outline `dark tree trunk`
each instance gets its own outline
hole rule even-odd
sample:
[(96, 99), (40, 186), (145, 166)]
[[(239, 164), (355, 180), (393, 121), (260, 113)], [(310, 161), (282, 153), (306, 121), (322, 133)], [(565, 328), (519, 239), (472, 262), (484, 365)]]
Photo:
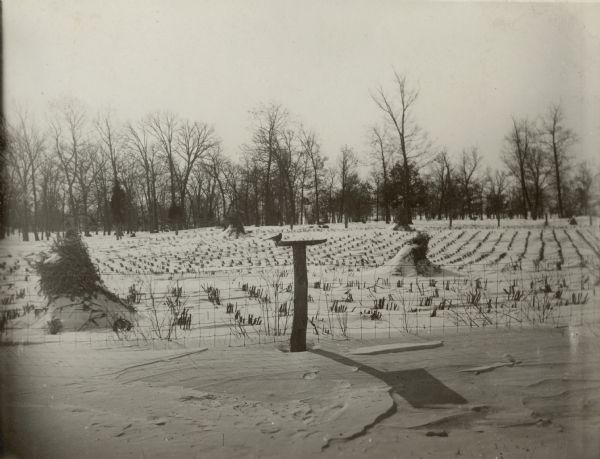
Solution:
[(319, 224), (320, 222), (320, 214), (319, 197), (318, 172), (315, 168), (315, 181), (314, 185), (315, 189), (315, 201), (314, 216), (315, 222), (313, 223)]
[(33, 224), (33, 229), (35, 241), (39, 241), (38, 228), (38, 203), (36, 186), (35, 177), (35, 169), (32, 165), (32, 172), (31, 176), (32, 180), (33, 202), (34, 207)]
[(22, 226), (22, 240), (25, 241), (29, 241), (29, 213), (28, 204), (27, 200), (24, 200), (23, 205)]
[(293, 189), (289, 189), (289, 198), (290, 202), (289, 206), (290, 218), (289, 222), (290, 228), (292, 231), (295, 223), (296, 213), (296, 205), (295, 201), (294, 190)]
[(563, 211), (562, 190), (561, 183), (561, 179), (559, 163), (559, 156), (558, 147), (556, 143), (555, 134), (553, 130), (552, 135), (552, 141), (554, 165), (555, 171), (555, 175), (557, 191), (557, 199), (559, 218), (564, 218)]
[(153, 181), (152, 186), (152, 207), (153, 213), (152, 211), (153, 224), (152, 229), (154, 232), (158, 232), (159, 225), (158, 210), (158, 202), (156, 192), (156, 186), (155, 181)]
[(398, 208), (396, 214), (396, 227), (408, 228), (411, 223), (412, 225), (411, 211), (410, 206), (404, 204)]
[(92, 235), (89, 233), (88, 222), (88, 207), (87, 209), (88, 199), (87, 192), (82, 192), (83, 217), (83, 229), (84, 235), (87, 237)]
[(523, 218), (528, 219), (528, 210), (531, 208), (527, 191), (527, 187), (525, 181), (525, 172), (522, 166), (520, 172), (521, 176), (520, 180), (522, 197), (522, 212)]
[(271, 185), (271, 172), (272, 158), (273, 154), (271, 148), (269, 148), (269, 153), (267, 166), (266, 173), (266, 178), (264, 196), (263, 221), (268, 226), (273, 224), (272, 196)]
[(376, 187), (375, 195), (376, 201), (375, 205), (376, 215), (375, 221), (379, 221), (379, 199), (380, 191), (379, 187)]

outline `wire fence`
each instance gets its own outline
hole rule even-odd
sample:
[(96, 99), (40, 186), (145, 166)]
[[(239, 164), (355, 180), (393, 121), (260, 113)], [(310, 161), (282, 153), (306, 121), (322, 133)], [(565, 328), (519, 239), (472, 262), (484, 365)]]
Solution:
[[(312, 341), (384, 338), (399, 337), (404, 334), (433, 335), (468, 332), (477, 329), (552, 327), (587, 324), (599, 320), (597, 290), (600, 273), (592, 263), (579, 261), (570, 265), (563, 260), (555, 259), (523, 267), (526, 260), (514, 260), (504, 263), (473, 263), (458, 270), (455, 265), (446, 265), (421, 277), (415, 271), (415, 265), (383, 264), (375, 268), (353, 265), (327, 264), (309, 265), (308, 318), (307, 338)], [(102, 346), (176, 346), (191, 347), (248, 346), (267, 343), (283, 343), (289, 340), (293, 315), (293, 266), (259, 267), (254, 266), (205, 270), (192, 273), (102, 273), (106, 286), (136, 311), (115, 327), (119, 312), (114, 310), (107, 312), (112, 328), (97, 328), (92, 312), (103, 302), (92, 298), (82, 308), (79, 300), (73, 298), (73, 305), (89, 312), (89, 320), (82, 321), (80, 329), (61, 331), (53, 335), (48, 328), (53, 306), (38, 292), (36, 275), (14, 276), (3, 283), (12, 283), (12, 296), (0, 296), (0, 337), (4, 343), (78, 343)]]

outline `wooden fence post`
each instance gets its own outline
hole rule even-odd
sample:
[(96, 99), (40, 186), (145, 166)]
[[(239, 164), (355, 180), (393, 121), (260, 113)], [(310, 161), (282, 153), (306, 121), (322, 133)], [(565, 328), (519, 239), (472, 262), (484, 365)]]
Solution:
[(294, 275), (294, 309), (291, 338), (290, 339), (290, 352), (302, 352), (306, 351), (306, 337), (308, 317), (307, 305), (308, 301), (308, 284), (306, 260), (306, 246), (320, 244), (326, 242), (326, 239), (312, 240), (275, 240), (276, 246), (285, 246), (292, 247), (293, 251)]

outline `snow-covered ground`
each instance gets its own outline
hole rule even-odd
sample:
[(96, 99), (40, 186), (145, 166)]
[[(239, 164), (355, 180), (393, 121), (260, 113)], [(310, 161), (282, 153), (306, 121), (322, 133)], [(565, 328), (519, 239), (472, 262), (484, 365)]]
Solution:
[[(402, 266), (402, 253), (415, 233), (398, 232), (382, 223), (335, 225), (325, 228), (301, 226), (294, 229), (275, 227), (248, 228), (249, 234), (236, 239), (216, 228), (157, 234), (141, 233), (118, 241), (113, 237), (100, 235), (85, 239), (107, 287), (134, 305), (139, 312), (134, 331), (118, 337), (111, 333), (65, 333), (55, 337), (44, 332), (46, 300), (38, 294), (34, 263), (49, 246), (49, 241), (23, 243), (12, 239), (3, 244), (0, 254), (3, 280), (0, 290), (4, 310), (14, 310), (2, 339), (29, 342), (64, 341), (111, 341), (124, 338), (136, 342), (172, 338), (194, 345), (239, 345), (286, 340), (290, 329), (293, 300), (293, 269), (290, 248), (278, 247), (268, 238), (282, 231), (283, 239), (326, 238), (327, 243), (307, 248), (309, 283), (309, 306), (310, 330), (316, 339), (382, 337), (479, 327), (516, 327), (584, 323), (597, 317), (595, 290), (600, 262), (600, 239), (596, 227), (567, 225), (563, 220), (544, 227), (542, 222), (521, 221), (522, 228), (504, 223), (500, 229), (489, 226), (493, 221), (457, 221), (451, 230), (440, 228), (440, 222), (417, 221), (415, 226), (431, 235), (429, 259), (444, 268), (436, 278), (417, 277), (414, 266)], [(169, 308), (180, 288), (179, 311), (175, 313)], [(181, 316), (180, 324), (169, 331), (169, 324)]]
[[(490, 457), (597, 458), (600, 446), (597, 433), (600, 426), (600, 330), (597, 325), (554, 329), (492, 330), (445, 336), (443, 347), (408, 352), (371, 355), (351, 355), (352, 347), (391, 340), (331, 342), (308, 353), (284, 353), (269, 345), (244, 348), (155, 350), (135, 347), (95, 349), (86, 344), (55, 344), (3, 347), (0, 353), (3, 405), (7, 444), (20, 458), (190, 457), (207, 458), (287, 457), (404, 458)], [(462, 370), (507, 361), (506, 353), (519, 363), (479, 374)], [(420, 339), (409, 335), (404, 341)]]
[[(509, 221), (496, 228), (495, 221), (455, 222), (450, 231), (446, 222), (415, 221), (415, 227), (431, 234), (429, 259), (444, 268), (436, 277), (401, 276), (403, 255), (414, 233), (398, 232), (381, 223), (332, 225), (328, 228), (249, 227), (249, 234), (236, 239), (215, 228), (156, 234), (141, 233), (121, 240), (99, 235), (85, 240), (106, 286), (138, 309), (134, 330), (116, 335), (112, 330), (47, 333), (44, 315), (46, 300), (39, 294), (34, 264), (51, 243), (6, 240), (0, 248), (0, 310), (6, 319), (0, 350), (3, 406), (8, 407), (11, 443), (22, 457), (309, 457), (319, 454), (330, 457), (598, 457), (600, 354), (598, 299), (600, 236), (597, 227), (580, 218), (580, 227), (558, 222)], [(281, 231), (285, 239), (327, 238), (327, 243), (307, 249), (309, 282), (309, 353), (284, 353), (292, 322), (293, 270), (290, 248), (276, 246), (268, 239)], [(369, 345), (442, 340), (444, 346), (401, 353), (354, 355), (353, 349)], [(178, 316), (191, 319), (172, 327), (174, 301)], [(491, 369), (480, 374), (462, 371), (482, 367)]]

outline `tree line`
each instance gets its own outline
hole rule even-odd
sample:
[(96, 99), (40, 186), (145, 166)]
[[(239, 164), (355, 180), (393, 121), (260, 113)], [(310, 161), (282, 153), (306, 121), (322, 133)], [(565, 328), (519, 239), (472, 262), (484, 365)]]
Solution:
[[(49, 107), (46, 126), (39, 126), (22, 110), (5, 126), (6, 143), (2, 156), (2, 237), (18, 230), (24, 240), (49, 238), (51, 233), (74, 229), (90, 236), (92, 232), (122, 236), (123, 232), (172, 230), (225, 224), (280, 225), (377, 220), (394, 221), (400, 228), (410, 225), (414, 218), (447, 219), (451, 227), (453, 219), (493, 217), (499, 219), (517, 217), (539, 219), (550, 213), (562, 217), (592, 213), (597, 202), (594, 189), (596, 173), (584, 162), (576, 162), (577, 136), (569, 127), (560, 105), (552, 104), (535, 120), (513, 117), (501, 151), (503, 166), (496, 170), (484, 168), (480, 150), (473, 146), (452, 153), (431, 143), (425, 130), (417, 122), (414, 111), (420, 93), (401, 75), (394, 73), (393, 90), (377, 89), (370, 94), (382, 117), (366, 130), (368, 139), (359, 154), (354, 146), (345, 145), (332, 157), (323, 152), (318, 133), (304, 126), (280, 104), (262, 104), (251, 112), (251, 134), (235, 160), (224, 153), (222, 141), (208, 122), (185, 119), (169, 112), (152, 112), (137, 120), (119, 123), (110, 111), (93, 115), (77, 100), (62, 100)], [(370, 174), (358, 172), (368, 165)]]

